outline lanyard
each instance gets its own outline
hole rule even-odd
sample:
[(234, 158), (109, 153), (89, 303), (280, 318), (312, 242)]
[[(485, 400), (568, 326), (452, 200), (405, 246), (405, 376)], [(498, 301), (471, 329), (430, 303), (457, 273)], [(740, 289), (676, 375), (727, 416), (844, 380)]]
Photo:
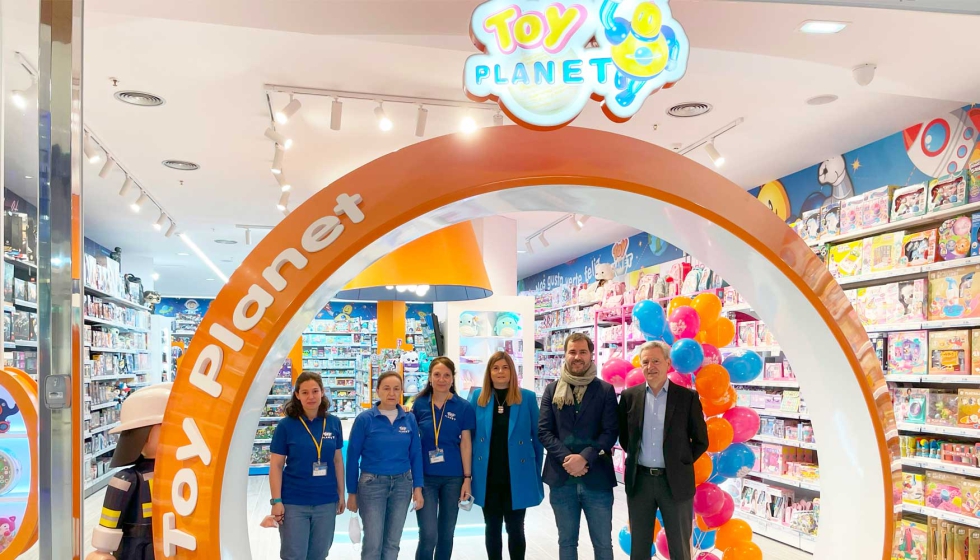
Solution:
[[(307, 425), (304, 419), (301, 417), (301, 422), (313, 441), (317, 451), (317, 463), (321, 462), (322, 441), (318, 442)], [(323, 434), (325, 431), (326, 417), (323, 420), (323, 431), (321, 434), (321, 439)]]
[(438, 424), (435, 421), (435, 414), (434, 399), (430, 400), (430, 404), (432, 412), (433, 422), (433, 427), (435, 439), (435, 446), (437, 450), (439, 447), (439, 434), (441, 430), (441, 427), (449, 400), (453, 397), (451, 397), (444, 402), (444, 403)]

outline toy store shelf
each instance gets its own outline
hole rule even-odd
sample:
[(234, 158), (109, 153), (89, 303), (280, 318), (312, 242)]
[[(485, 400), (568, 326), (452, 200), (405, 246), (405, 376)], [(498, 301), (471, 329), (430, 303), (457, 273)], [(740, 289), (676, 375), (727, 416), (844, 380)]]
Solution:
[(38, 341), (32, 341), (16, 340), (14, 343), (16, 347), (29, 348), (38, 348)]
[(558, 351), (536, 351), (537, 356), (538, 355), (545, 356), (560, 356), (564, 355), (564, 352)]
[(757, 441), (765, 443), (778, 444), (805, 449), (816, 450), (817, 447), (815, 443), (809, 443), (796, 440), (792, 440), (770, 436), (760, 435), (758, 434), (752, 438), (753, 441)]
[(275, 380), (276, 383), (287, 383), (291, 384), (293, 379), (289, 378), (278, 378), (278, 376)]
[(117, 473), (119, 469), (114, 469), (107, 472), (103, 475), (91, 481), (86, 481), (84, 491), (84, 495), (86, 498), (97, 492), (106, 486), (111, 478)]
[(291, 395), (290, 394), (280, 395), (271, 395), (271, 394), (266, 398), (271, 399), (282, 399), (287, 400), (285, 399), (290, 399)]
[(460, 335), (459, 338), (462, 339), (469, 339), (492, 340), (519, 340), (522, 338), (520, 335), (510, 336), (466, 336)]
[(746, 476), (794, 487), (812, 491), (819, 492), (820, 490), (819, 484), (814, 482), (809, 482), (794, 478), (753, 471), (748, 473)]
[(113, 423), (95, 428), (88, 432), (89, 435), (93, 435), (107, 431), (108, 431), (120, 425), (119, 421)]
[(4, 345), (4, 349), (16, 349), (16, 344), (12, 342), (6, 342), (5, 340)]
[(182, 336), (192, 337), (195, 335), (196, 331), (175, 331), (170, 334), (173, 336)]
[(269, 464), (259, 464), (257, 465), (250, 465), (249, 470), (249, 476), (254, 476), (269, 475)]
[(108, 353), (131, 354), (148, 354), (150, 350), (142, 349), (119, 349), (96, 347), (90, 347), (90, 352), (103, 353)]
[(37, 269), (37, 265), (31, 262), (26, 261), (5, 256), (4, 261), (15, 265), (21, 267), (31, 270), (36, 271)]
[(976, 429), (947, 426), (914, 424), (905, 422), (898, 422), (897, 425), (900, 431), (956, 436), (979, 439), (980, 437), (980, 430)]
[(89, 409), (93, 411), (109, 408), (113, 408), (119, 404), (115, 401), (109, 401), (111, 402), (102, 403), (94, 405), (91, 405)]
[(111, 302), (144, 311), (151, 311), (149, 308), (134, 302), (113, 296), (100, 290), (85, 285), (85, 292)]
[(781, 347), (777, 346), (731, 346), (727, 347), (724, 347), (719, 350), (729, 353), (740, 350), (744, 350), (753, 351), (757, 353), (777, 353), (781, 352)]
[(809, 415), (805, 413), (793, 412), (787, 412), (778, 410), (760, 409), (753, 409), (761, 416), (782, 418), (804, 420), (810, 420)]
[(283, 417), (261, 417), (259, 422), (277, 422), (283, 419), (281, 418)]
[(816, 536), (806, 534), (776, 522), (768, 520), (736, 508), (734, 516), (749, 523), (754, 533), (796, 548), (812, 553), (816, 550)]
[(912, 513), (939, 518), (939, 519), (969, 526), (980, 528), (980, 518), (949, 512), (934, 508), (907, 503), (903, 503), (902, 510), (908, 513)]
[(745, 383), (733, 383), (731, 384), (746, 387), (759, 387), (778, 388), (799, 389), (799, 382), (795, 380), (768, 380), (758, 379), (753, 381)]
[(114, 322), (99, 318), (88, 316), (84, 316), (84, 321), (97, 325), (105, 326), (122, 330), (126, 330), (131, 332), (144, 333), (148, 333), (150, 330), (137, 327)]
[(90, 382), (97, 381), (108, 381), (124, 379), (130, 379), (135, 378), (135, 374), (120, 374), (116, 375), (111, 375), (90, 377), (84, 381)]
[(254, 444), (271, 444), (272, 441), (270, 437), (270, 439), (255, 439), (253, 443)]
[(539, 332), (545, 332), (564, 331), (576, 329), (587, 328), (592, 328), (594, 325), (591, 323), (585, 323), (583, 324), (571, 325), (538, 329)]
[(104, 448), (98, 451), (91, 453), (85, 455), (85, 460), (91, 459), (105, 454), (113, 450), (118, 446), (115, 444)]
[(577, 303), (564, 306), (546, 309), (535, 310), (534, 314), (536, 317), (545, 315), (552, 312), (560, 311), (568, 309), (577, 309), (581, 308), (588, 307), (601, 303), (597, 301), (595, 302), (581, 303)]
[(980, 468), (963, 465), (959, 465), (935, 459), (930, 459), (911, 457), (903, 457), (901, 460), (903, 466), (916, 467), (931, 470), (976, 477), (980, 477)]
[(721, 313), (738, 312), (745, 312), (752, 311), (751, 305), (747, 303), (742, 303), (729, 306), (722, 307)]
[(37, 310), (37, 303), (29, 302), (25, 300), (15, 299), (14, 302), (15, 306), (24, 308), (32, 310)]
[(889, 374), (884, 376), (887, 382), (902, 383), (926, 383), (947, 384), (970, 385), (980, 385), (980, 375), (975, 376), (971, 375), (916, 375), (894, 374)]
[(824, 237), (814, 242), (807, 242), (811, 246), (818, 246), (828, 243), (834, 243), (864, 238), (881, 233), (902, 230), (917, 229), (928, 224), (938, 224), (947, 218), (971, 212), (980, 209), (980, 202), (978, 202), (927, 214), (917, 217), (867, 228), (847, 233)]

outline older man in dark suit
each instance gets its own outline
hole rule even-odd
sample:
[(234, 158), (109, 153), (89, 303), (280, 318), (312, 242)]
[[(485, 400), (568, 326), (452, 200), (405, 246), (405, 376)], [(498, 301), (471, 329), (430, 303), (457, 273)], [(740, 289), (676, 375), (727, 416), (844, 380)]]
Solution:
[(620, 442), (627, 455), (625, 480), (631, 532), (631, 560), (649, 560), (657, 511), (661, 511), (671, 560), (691, 560), (692, 553), (691, 540), (695, 486), (694, 463), (708, 448), (707, 429), (699, 399), (695, 392), (670, 383), (666, 376), (670, 368), (669, 346), (661, 341), (651, 341), (639, 347), (640, 363), (647, 383), (626, 389), (622, 394), (619, 405)]

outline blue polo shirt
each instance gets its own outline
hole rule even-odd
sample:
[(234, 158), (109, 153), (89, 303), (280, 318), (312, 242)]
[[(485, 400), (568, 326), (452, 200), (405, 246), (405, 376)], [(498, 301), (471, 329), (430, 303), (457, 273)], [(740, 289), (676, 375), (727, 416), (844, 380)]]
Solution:
[[(475, 410), (469, 402), (457, 395), (452, 395), (443, 408), (435, 407), (435, 419), (432, 413), (431, 395), (419, 398), (414, 403), (412, 409), (420, 429), (425, 475), (460, 477), (464, 475), (460, 446), (463, 430), (469, 430), (471, 438), (476, 429), (476, 419)], [(441, 421), (438, 446), (444, 452), (444, 462), (434, 464), (430, 463), (430, 454), (436, 447), (434, 427)]]
[[(285, 417), (277, 424), (270, 447), (271, 452), (286, 457), (282, 480), (281, 497), (284, 504), (312, 506), (338, 502), (337, 479), (334, 464), (335, 451), (343, 449), (343, 433), (340, 420), (336, 416), (328, 414), (325, 418), (317, 418), (311, 422), (305, 417), (297, 418)], [(313, 437), (321, 442), (321, 462), (327, 465), (327, 476), (313, 477), (313, 463), (317, 461), (317, 452)]]
[(346, 468), (347, 490), (349, 494), (357, 494), (359, 476), (361, 472), (377, 475), (396, 475), (411, 471), (413, 479), (413, 486), (419, 488), (423, 486), (423, 471), (422, 454), (418, 426), (414, 416), (405, 412), (401, 406), (396, 407), (398, 412), (394, 423), (381, 413), (376, 405), (356, 416), (348, 441)]

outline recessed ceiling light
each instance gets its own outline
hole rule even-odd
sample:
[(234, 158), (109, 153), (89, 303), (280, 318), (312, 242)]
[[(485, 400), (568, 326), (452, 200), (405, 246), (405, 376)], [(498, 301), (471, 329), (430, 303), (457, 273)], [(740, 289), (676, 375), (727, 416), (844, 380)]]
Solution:
[(158, 96), (149, 93), (129, 90), (131, 91), (121, 91), (114, 94), (115, 99), (128, 104), (146, 107), (160, 106), (164, 104), (165, 100)]
[(673, 106), (667, 109), (667, 114), (674, 117), (683, 118), (688, 118), (703, 115), (711, 111), (712, 107), (710, 104), (701, 102), (685, 102)]
[(166, 160), (161, 163), (165, 166), (172, 169), (186, 171), (192, 171), (197, 170), (201, 167), (197, 164), (192, 162), (187, 161), (175, 160)]
[(807, 20), (802, 23), (798, 29), (799, 32), (810, 34), (835, 34), (845, 29), (848, 24), (847, 22), (841, 22), (817, 20)]
[(235, 240), (225, 239), (215, 239), (214, 242), (219, 244), (232, 245), (239, 243)]
[(177, 255), (180, 256), (189, 256), (189, 253), (183, 252), (178, 252)]
[(215, 279), (213, 278), (207, 278), (207, 281), (215, 281)]
[(159, 280), (160, 275), (156, 272), (151, 273), (151, 277), (154, 281)]
[(517, 252), (519, 254), (524, 254), (528, 252), (525, 250), (518, 249)]
[(838, 96), (831, 94), (827, 94), (810, 98), (806, 100), (806, 104), (814, 106), (825, 105), (833, 102), (838, 100)]
[(33, 179), (33, 177), (28, 175), (24, 177), (26, 178), (24, 179)]

